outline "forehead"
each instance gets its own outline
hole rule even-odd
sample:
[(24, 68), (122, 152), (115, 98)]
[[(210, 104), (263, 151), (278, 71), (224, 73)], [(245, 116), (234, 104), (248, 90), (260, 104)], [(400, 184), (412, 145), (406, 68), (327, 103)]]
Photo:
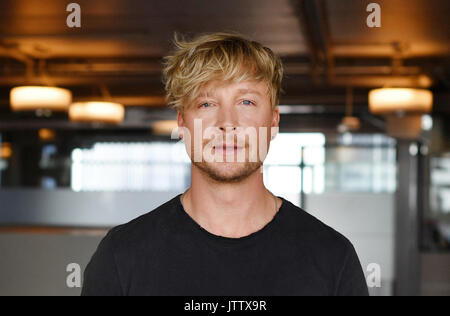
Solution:
[(218, 80), (214, 80), (202, 86), (199, 90), (199, 96), (215, 96), (221, 92), (225, 93), (242, 94), (253, 94), (257, 96), (263, 97), (267, 96), (268, 88), (267, 84), (263, 81), (253, 81), (231, 82), (232, 83)]

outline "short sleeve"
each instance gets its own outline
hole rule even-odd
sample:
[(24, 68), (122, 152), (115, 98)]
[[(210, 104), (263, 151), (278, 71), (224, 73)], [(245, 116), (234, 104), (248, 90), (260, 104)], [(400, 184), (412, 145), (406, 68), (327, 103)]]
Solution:
[(81, 296), (121, 296), (123, 293), (119, 278), (118, 271), (114, 254), (114, 248), (112, 236), (112, 230), (110, 230), (100, 243), (97, 249), (86, 268), (84, 274), (84, 278)]
[(347, 252), (344, 264), (338, 277), (338, 281), (336, 291), (336, 296), (369, 296), (367, 285), (360, 261), (359, 260), (356, 252), (352, 244), (348, 242)]

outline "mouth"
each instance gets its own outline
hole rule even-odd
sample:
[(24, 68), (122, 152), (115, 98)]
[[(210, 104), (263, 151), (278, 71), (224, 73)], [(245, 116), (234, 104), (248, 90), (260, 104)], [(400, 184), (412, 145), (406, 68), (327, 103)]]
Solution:
[(213, 147), (215, 151), (218, 151), (223, 153), (224, 154), (233, 154), (243, 149), (244, 148), (236, 145), (224, 145), (222, 146), (215, 146)]

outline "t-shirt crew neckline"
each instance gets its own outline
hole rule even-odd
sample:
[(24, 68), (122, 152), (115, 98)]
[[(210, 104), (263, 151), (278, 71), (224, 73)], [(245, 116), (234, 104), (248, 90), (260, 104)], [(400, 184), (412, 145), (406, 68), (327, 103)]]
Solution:
[(214, 234), (210, 232), (197, 223), (185, 210), (181, 202), (181, 194), (179, 194), (176, 199), (177, 203), (177, 209), (181, 214), (182, 218), (186, 223), (188, 225), (194, 229), (200, 236), (209, 240), (220, 244), (232, 246), (235, 245), (237, 246), (244, 245), (262, 237), (271, 234), (277, 225), (284, 212), (286, 205), (286, 201), (281, 197), (276, 196), (281, 199), (282, 203), (277, 212), (272, 219), (261, 229), (246, 236), (235, 238), (227, 237)]

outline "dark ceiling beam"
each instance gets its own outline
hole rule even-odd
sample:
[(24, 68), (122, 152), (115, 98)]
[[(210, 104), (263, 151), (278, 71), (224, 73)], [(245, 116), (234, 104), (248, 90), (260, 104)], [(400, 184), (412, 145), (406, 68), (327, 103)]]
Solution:
[[(112, 84), (119, 85), (136, 85), (134, 84), (149, 85), (157, 81), (161, 81), (159, 76), (135, 75), (121, 75), (117, 74), (113, 76), (105, 75), (73, 75), (68, 74), (63, 76), (48, 76), (54, 85), (63, 86), (80, 86), (97, 85), (100, 83), (108, 85)], [(42, 78), (38, 77), (33, 77), (29, 79), (23, 76), (9, 76), (7, 77), (0, 77), (0, 86), (14, 86), (28, 84), (33, 84), (38, 85), (45, 84)]]
[(318, 78), (317, 67), (324, 66), (326, 70), (327, 78), (330, 79), (333, 75), (333, 70), (334, 64), (332, 44), (329, 31), (328, 20), (326, 15), (325, 2), (322, 0), (291, 0), (291, 2), (297, 15), (300, 25), (300, 30), (306, 42), (311, 59), (313, 80), (318, 81), (317, 76)]
[(318, 73), (317, 68), (319, 63), (318, 60), (318, 48), (317, 48), (313, 38), (313, 31), (310, 24), (308, 15), (307, 15), (305, 7), (305, 1), (301, 0), (290, 0), (291, 4), (297, 16), (298, 21), (300, 25), (300, 31), (307, 48), (311, 62), (310, 67), (310, 73), (312, 78), (314, 82), (318, 82)]
[(117, 125), (102, 123), (77, 123), (71, 122), (67, 120), (51, 120), (53, 121), (35, 119), (29, 120), (14, 120), (0, 121), (0, 131), (23, 130), (35, 130), (43, 128), (53, 129), (60, 130), (81, 130), (83, 129), (92, 130), (109, 128), (118, 130), (123, 129), (151, 129), (151, 122), (141, 123), (143, 122), (125, 122)]
[(34, 66), (35, 64), (34, 59), (27, 55), (23, 53), (19, 50), (13, 47), (8, 47), (0, 44), (0, 57), (6, 57), (14, 59), (24, 64), (25, 68), (25, 73), (26, 77), (32, 77), (34, 73)]
[(313, 17), (313, 23), (317, 30), (316, 35), (316, 40), (320, 49), (319, 51), (323, 56), (325, 66), (326, 64), (327, 76), (329, 82), (335, 73), (333, 73), (334, 63), (333, 48), (329, 28), (328, 17), (327, 17), (325, 0), (314, 0), (312, 1), (305, 1), (306, 3), (307, 9)]
[[(326, 94), (318, 92), (309, 93), (293, 95), (286, 96), (281, 98), (281, 104), (288, 105), (319, 105), (317, 104), (336, 106), (344, 106), (345, 102), (345, 95), (344, 91), (340, 94), (332, 94), (330, 93)], [(366, 107), (368, 100), (367, 94), (354, 94), (354, 101), (355, 105), (364, 104)]]
[[(160, 78), (163, 66), (161, 59), (144, 57), (137, 58), (102, 58), (54, 59), (36, 60), (41, 66), (39, 72), (45, 74), (47, 78), (56, 84), (79, 85), (97, 83), (102, 79), (112, 83), (118, 77), (118, 84), (122, 84), (120, 78), (125, 76), (127, 80), (133, 81), (143, 76), (152, 76)], [(338, 76), (355, 75), (389, 75), (392, 71), (392, 66), (385, 61), (360, 59), (353, 63), (344, 62), (337, 60), (333, 68), (333, 73)], [(290, 76), (302, 75), (307, 76), (311, 75), (311, 65), (312, 59), (308, 58), (283, 58), (283, 62), (288, 81)], [(39, 84), (42, 79), (38, 76), (24, 76), (24, 69), (17, 68), (15, 69), (9, 69), (8, 74), (0, 78), (0, 85), (14, 85), (28, 83), (26, 82)], [(399, 67), (397, 75), (417, 75), (421, 73), (421, 68), (413, 65)], [(313, 67), (315, 75), (324, 75), (329, 73), (325, 65), (322, 63)], [(17, 54), (17, 58), (28, 63), (33, 63), (32, 59), (27, 58), (22, 54)], [(329, 82), (335, 82), (335, 80), (329, 80)], [(31, 66), (26, 68), (31, 70)], [(8, 53), (9, 58), (12, 55)]]
[[(122, 69), (106, 68), (100, 69), (94, 65), (89, 71), (83, 71), (82, 67), (77, 71), (71, 71), (54, 73), (44, 72), (46, 79), (51, 81), (52, 84), (64, 86), (80, 86), (97, 85), (101, 83), (109, 85), (126, 85), (147, 84), (151, 83), (161, 85), (162, 87), (161, 72), (154, 69), (150, 66), (147, 70), (144, 66), (141, 70), (137, 65), (126, 70), (126, 65), (124, 64)], [(420, 71), (417, 67), (402, 67), (399, 76), (389, 76), (389, 67), (385, 66), (339, 66), (334, 68), (334, 76), (330, 79), (328, 83), (335, 86), (346, 86), (350, 84), (355, 87), (377, 87), (386, 84), (382, 81), (387, 79), (387, 82), (408, 82), (406, 86), (428, 86), (430, 81), (425, 76), (419, 75)], [(283, 81), (296, 81), (303, 77), (301, 84), (311, 86), (310, 80), (306, 80), (310, 73), (310, 67), (302, 64), (288, 64), (284, 66), (287, 77)], [(13, 86), (27, 84), (45, 84), (43, 77), (35, 76), (28, 77), (20, 74), (7, 74), (9, 75), (0, 77), (0, 86)], [(321, 67), (317, 67), (315, 71), (317, 75), (322, 75), (327, 72)], [(425, 84), (419, 84), (422, 80)]]
[[(166, 101), (164, 95), (153, 95), (149, 96), (111, 96), (107, 101), (116, 102), (122, 104), (126, 106), (143, 107), (149, 107), (147, 106), (155, 107), (159, 107), (166, 106)], [(79, 97), (74, 99), (75, 102), (83, 102), (92, 101), (92, 97)]]
[(406, 76), (378, 75), (380, 76), (370, 75), (354, 76), (348, 75), (350, 76), (332, 76), (330, 84), (336, 86), (348, 87), (349, 86), (353, 87), (366, 88), (380, 88), (386, 86), (394, 87), (417, 88), (427, 88), (431, 87), (433, 83), (432, 79), (424, 75), (414, 76)]
[(88, 74), (90, 73), (95, 74), (103, 73), (107, 74), (112, 73), (148, 74), (160, 74), (163, 68), (160, 60), (147, 60), (140, 58), (131, 59), (127, 59), (114, 61), (104, 60), (89, 60), (89, 59), (76, 62), (68, 60), (66, 61), (55, 61), (49, 60), (47, 69), (48, 73), (58, 75), (56, 74), (75, 73)]

